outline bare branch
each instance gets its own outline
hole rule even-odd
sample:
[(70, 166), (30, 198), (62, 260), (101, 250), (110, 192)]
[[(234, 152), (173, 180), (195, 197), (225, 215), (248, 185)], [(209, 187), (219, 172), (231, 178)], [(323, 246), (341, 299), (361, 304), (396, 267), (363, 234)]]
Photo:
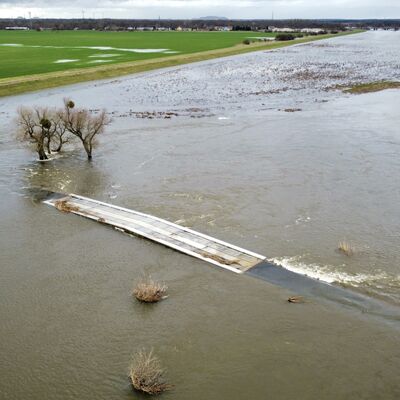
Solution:
[(96, 115), (91, 114), (87, 109), (76, 109), (74, 102), (68, 99), (64, 99), (64, 111), (61, 115), (66, 129), (68, 131), (80, 139), (90, 161), (92, 158), (92, 153), (95, 137), (103, 132), (105, 127), (110, 121), (104, 109), (100, 114)]

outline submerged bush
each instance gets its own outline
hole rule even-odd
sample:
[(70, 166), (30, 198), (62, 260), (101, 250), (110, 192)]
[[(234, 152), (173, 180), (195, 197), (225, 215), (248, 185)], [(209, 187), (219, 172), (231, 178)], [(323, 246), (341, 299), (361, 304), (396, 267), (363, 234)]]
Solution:
[(354, 254), (354, 247), (349, 243), (345, 241), (341, 241), (338, 245), (338, 251), (346, 255), (346, 256), (350, 256)]
[(280, 41), (285, 41), (294, 40), (295, 38), (296, 37), (292, 34), (281, 33), (276, 36), (275, 40)]
[(291, 303), (304, 303), (305, 301), (303, 297), (301, 296), (292, 296), (288, 298), (288, 302)]
[(169, 297), (166, 295), (168, 287), (164, 284), (153, 281), (150, 277), (148, 277), (139, 282), (133, 291), (133, 295), (135, 296), (137, 300), (147, 303), (154, 303)]
[(135, 354), (130, 368), (129, 375), (132, 385), (137, 390), (152, 395), (161, 393), (172, 388), (172, 385), (166, 383), (164, 376), (165, 372), (158, 358), (153, 355), (153, 349), (148, 352), (141, 350)]

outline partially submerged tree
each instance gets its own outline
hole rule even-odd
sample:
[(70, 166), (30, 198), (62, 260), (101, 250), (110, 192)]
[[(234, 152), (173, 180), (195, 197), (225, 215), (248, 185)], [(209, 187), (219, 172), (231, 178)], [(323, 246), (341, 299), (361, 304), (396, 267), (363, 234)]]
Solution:
[(50, 119), (48, 117), (49, 113), (47, 109), (37, 108), (32, 109), (20, 107), (18, 111), (17, 123), (19, 127), (22, 140), (27, 140), (35, 145), (40, 160), (47, 160), (48, 158), (45, 149), (50, 144), (50, 130), (52, 126)]
[(106, 114), (105, 110), (101, 111), (98, 115), (92, 115), (87, 109), (76, 109), (73, 101), (65, 99), (64, 102), (64, 112), (62, 115), (63, 120), (66, 130), (76, 136), (81, 141), (90, 161), (92, 158), (92, 154), (93, 146), (95, 142), (96, 136), (104, 131), (104, 128), (110, 121)]
[(68, 136), (68, 132), (64, 123), (63, 115), (63, 111), (61, 110), (57, 110), (54, 114), (52, 120), (53, 126), (54, 128), (53, 139), (55, 138), (56, 142), (56, 146), (58, 146), (51, 150), (55, 152), (60, 152), (62, 149), (63, 145), (70, 142), (70, 138)]
[(17, 123), (21, 139), (34, 144), (40, 160), (47, 160), (52, 152), (60, 152), (64, 144), (69, 142), (72, 135), (76, 136), (82, 143), (89, 160), (91, 160), (93, 148), (97, 135), (103, 132), (105, 127), (110, 121), (104, 110), (100, 113), (96, 115), (91, 114), (87, 109), (75, 109), (75, 104), (70, 100), (64, 100), (64, 108), (58, 109), (52, 109), (36, 107), (32, 108), (22, 107), (18, 109)]

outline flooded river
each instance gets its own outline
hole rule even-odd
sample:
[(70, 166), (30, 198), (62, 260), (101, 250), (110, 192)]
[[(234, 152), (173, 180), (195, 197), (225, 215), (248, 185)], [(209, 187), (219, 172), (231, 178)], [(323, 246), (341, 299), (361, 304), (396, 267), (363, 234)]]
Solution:
[[(383, 79), (400, 80), (400, 32), (370, 32), (267, 52), (259, 52), (106, 81), (82, 84), (0, 99), (0, 297), (1, 399), (122, 399), (143, 398), (132, 391), (126, 375), (132, 353), (143, 347), (154, 347), (176, 389), (161, 396), (170, 399), (349, 399), (399, 399), (400, 391), (398, 376), (400, 365), (400, 318), (389, 321), (338, 304), (311, 298), (304, 304), (288, 304), (287, 297), (297, 293), (248, 276), (238, 276), (147, 241), (130, 237), (84, 219), (59, 212), (34, 200), (34, 188), (77, 193), (162, 217), (267, 256), (287, 269), (338, 285), (400, 310), (400, 91), (391, 90), (358, 96), (343, 94), (336, 86)], [(39, 166), (33, 153), (15, 140), (13, 119), (18, 105), (61, 105), (65, 96), (92, 110), (106, 108), (113, 119), (94, 154), (93, 162), (88, 164), (80, 148)], [(132, 286), (146, 272), (168, 284), (171, 297), (159, 304), (146, 307), (130, 299)], [(354, 245), (354, 255), (349, 258), (335, 250), (342, 239)]]

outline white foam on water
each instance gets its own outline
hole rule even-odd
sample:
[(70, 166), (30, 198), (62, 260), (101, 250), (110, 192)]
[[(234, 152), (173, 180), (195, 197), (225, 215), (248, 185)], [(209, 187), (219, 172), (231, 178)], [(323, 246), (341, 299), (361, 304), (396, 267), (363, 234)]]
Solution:
[(309, 264), (302, 262), (300, 256), (296, 256), (294, 257), (283, 257), (270, 259), (269, 261), (279, 265), (288, 270), (293, 272), (319, 280), (329, 283), (337, 283), (348, 284), (357, 287), (363, 285), (363, 284), (374, 283), (385, 280), (392, 279), (384, 273), (372, 274), (359, 273), (354, 275), (345, 272), (337, 271), (333, 271), (334, 266), (327, 266), (329, 265), (322, 266), (315, 264)]
[(54, 61), (54, 63), (68, 63), (80, 61), (79, 59), (61, 59)]
[(168, 50), (163, 52), (165, 54), (176, 54), (181, 52), (178, 51)]

